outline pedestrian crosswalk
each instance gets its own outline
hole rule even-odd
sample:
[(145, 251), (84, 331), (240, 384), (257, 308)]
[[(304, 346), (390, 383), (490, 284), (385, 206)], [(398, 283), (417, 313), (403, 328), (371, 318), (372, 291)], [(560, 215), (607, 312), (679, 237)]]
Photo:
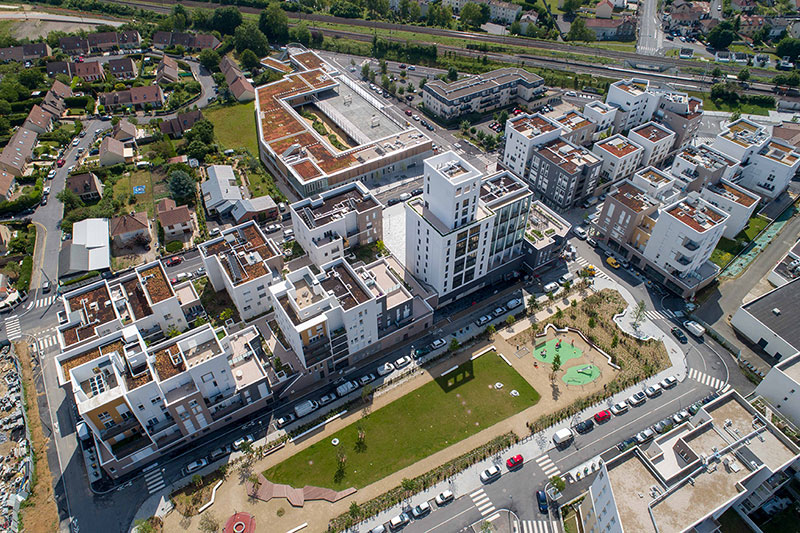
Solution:
[(164, 481), (162, 470), (159, 467), (146, 473), (144, 477), (145, 481), (149, 494), (153, 494), (158, 491), (164, 488), (166, 485)]
[(538, 458), (535, 461), (540, 467), (544, 472), (548, 478), (557, 475), (558, 475), (562, 472), (560, 470), (547, 455), (543, 455)]
[(58, 338), (56, 334), (52, 334), (38, 339), (37, 344), (40, 352), (42, 352), (57, 344), (58, 342)]
[(657, 320), (662, 319), (666, 320), (668, 319), (672, 319), (676, 317), (675, 312), (667, 308), (659, 310), (649, 310), (645, 311), (645, 315), (652, 320)]
[[(586, 266), (591, 263), (586, 259), (578, 255), (575, 260), (581, 268), (587, 267)], [(595, 277), (598, 278), (611, 279), (610, 276), (595, 266), (595, 273), (596, 271)]]
[(50, 296), (38, 299), (35, 303), (35, 307), (39, 308), (40, 307), (47, 307), (49, 306), (56, 300), (57, 296), (53, 295), (51, 296)]
[(518, 533), (549, 533), (552, 531), (551, 526), (549, 522), (544, 520), (521, 520), (517, 529)]
[(721, 379), (715, 378), (693, 368), (689, 372), (688, 377), (701, 383), (712, 387), (717, 390), (720, 390), (725, 393), (731, 386), (727, 384)]
[(486, 516), (491, 513), (495, 511), (495, 507), (492, 503), (488, 496), (483, 489), (480, 489), (470, 494), (470, 497), (478, 509), (482, 516)]
[(18, 316), (14, 315), (15, 316), (8, 317), (5, 321), (6, 336), (9, 341), (16, 340), (22, 336), (21, 329)]

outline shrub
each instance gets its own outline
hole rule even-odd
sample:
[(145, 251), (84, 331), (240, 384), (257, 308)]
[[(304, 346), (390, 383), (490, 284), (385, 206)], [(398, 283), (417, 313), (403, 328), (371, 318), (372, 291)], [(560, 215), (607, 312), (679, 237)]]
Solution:
[(179, 241), (175, 240), (168, 242), (165, 247), (166, 251), (169, 253), (175, 253), (182, 250), (183, 248), (183, 243)]

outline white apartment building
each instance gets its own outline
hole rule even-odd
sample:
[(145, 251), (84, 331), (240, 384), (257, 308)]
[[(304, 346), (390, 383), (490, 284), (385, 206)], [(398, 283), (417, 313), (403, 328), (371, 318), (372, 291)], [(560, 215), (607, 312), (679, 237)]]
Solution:
[(617, 108), (597, 100), (593, 100), (585, 105), (583, 111), (584, 116), (596, 125), (596, 132), (593, 140), (598, 140), (600, 134), (609, 132), (613, 132), (616, 116)]
[(643, 124), (652, 119), (658, 100), (649, 90), (649, 80), (632, 78), (627, 80), (620, 80), (610, 85), (605, 103), (616, 108), (614, 132), (623, 132)]
[(428, 110), (444, 119), (451, 119), (471, 113), (485, 113), (498, 108), (507, 106), (514, 102), (528, 103), (544, 94), (546, 90), (541, 77), (524, 69), (509, 67), (467, 77), (450, 83), (437, 79), (429, 80), (422, 89), (423, 104)]
[(800, 393), (800, 352), (774, 365), (755, 389), (755, 393), (770, 403), (771, 407), (779, 411), (783, 416), (787, 418), (796, 426), (800, 426), (800, 402), (797, 397)]
[(699, 129), (703, 114), (703, 103), (701, 99), (690, 96), (686, 93), (667, 89), (650, 89), (659, 99), (653, 118), (675, 133), (673, 150), (683, 149), (691, 145)]
[(797, 314), (795, 310), (800, 292), (800, 278), (796, 278), (763, 295), (742, 305), (731, 318), (731, 326), (741, 335), (769, 355), (779, 360), (787, 356), (791, 356), (800, 351), (800, 331), (797, 327)]
[(425, 160), (423, 195), (406, 202), (406, 268), (415, 276), (437, 292), (441, 303), (491, 282), (495, 272), (500, 272), (522, 255), (524, 231), (532, 195), (523, 183), (508, 172), (486, 177), (454, 152), (446, 152)]
[(591, 151), (602, 160), (601, 180), (606, 183), (612, 184), (628, 177), (641, 166), (644, 153), (644, 149), (635, 142), (620, 135), (616, 134), (594, 144)]
[(79, 413), (90, 431), (96, 447), (98, 464), (113, 478), (128, 474), (163, 455), (208, 433), (230, 424), (266, 406), (272, 395), (266, 370), (267, 360), (261, 344), (261, 337), (254, 325), (229, 335), (224, 329), (214, 330), (208, 323), (176, 337), (148, 344), (136, 325), (129, 324), (64, 351), (56, 357), (59, 384), (71, 392)]
[(784, 192), (800, 167), (800, 156), (791, 145), (780, 139), (773, 138), (764, 127), (745, 119), (740, 119), (725, 126), (715, 139), (713, 147), (731, 157), (740, 161), (741, 173), (731, 181), (766, 198), (773, 199)]
[(629, 131), (627, 138), (643, 149), (640, 165), (645, 166), (658, 166), (666, 159), (672, 148), (675, 138), (675, 133), (665, 127), (654, 122), (650, 121)]
[(719, 182), (707, 185), (700, 190), (701, 197), (712, 205), (729, 214), (723, 236), (729, 239), (734, 239), (746, 226), (758, 207), (760, 197), (729, 181), (722, 178)]
[(686, 182), (688, 190), (694, 190), (698, 191), (707, 184), (715, 183), (722, 179), (732, 180), (739, 170), (739, 161), (724, 154), (705, 144), (697, 146), (687, 146), (677, 152), (669, 172), (673, 175)]
[(502, 163), (504, 167), (509, 169), (518, 176), (527, 180), (530, 162), (533, 153), (538, 147), (558, 138), (561, 134), (562, 129), (561, 125), (538, 113), (533, 114), (521, 114), (515, 117), (509, 118), (506, 124), (506, 143), (503, 155)]
[(750, 517), (791, 481), (797, 468), (800, 449), (769, 420), (735, 391), (730, 391), (701, 407), (697, 413), (671, 430), (642, 445), (636, 445), (606, 461), (600, 461), (599, 469), (579, 509), (578, 515), (584, 532), (637, 533), (718, 531), (720, 526), (718, 519), (727, 509), (734, 509), (754, 531), (758, 530)]
[(375, 243), (383, 238), (383, 221), (382, 212), (383, 206), (361, 182), (354, 182), (321, 193), (311, 198), (304, 199), (289, 205), (296, 240), (309, 255), (310, 258), (319, 268), (333, 260), (342, 257), (345, 252), (355, 246)]
[(272, 307), (273, 303), (269, 296), (268, 286), (279, 277), (283, 266), (283, 256), (272, 241), (267, 239), (257, 224), (253, 220), (223, 231), (221, 235), (198, 246), (209, 279), (215, 291), (225, 290), (233, 301), (241, 318), (245, 320), (264, 313)]
[(454, 13), (458, 14), (465, 4), (471, 1), (478, 4), (488, 4), (490, 11), (490, 20), (508, 25), (514, 22), (521, 11), (521, 6), (511, 3), (498, 0), (444, 0), (443, 4), (451, 7)]
[(588, 145), (592, 141), (597, 128), (596, 124), (580, 113), (574, 110), (571, 110), (566, 113), (552, 120), (561, 126), (563, 138), (573, 143), (584, 146)]

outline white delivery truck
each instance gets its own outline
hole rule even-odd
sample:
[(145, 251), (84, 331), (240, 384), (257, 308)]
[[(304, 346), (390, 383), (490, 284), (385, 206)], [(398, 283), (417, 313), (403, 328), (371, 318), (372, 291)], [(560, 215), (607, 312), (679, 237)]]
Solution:
[(573, 432), (568, 428), (564, 428), (559, 430), (554, 434), (553, 438), (553, 442), (558, 446), (563, 446), (571, 442), (574, 437)]
[(349, 381), (337, 387), (336, 391), (337, 395), (341, 398), (354, 391), (358, 388), (358, 384), (354, 381)]
[(297, 417), (301, 418), (309, 414), (318, 409), (318, 403), (315, 401), (307, 400), (295, 406), (294, 410)]
[(706, 331), (701, 325), (694, 321), (685, 321), (683, 324), (684, 328), (690, 332), (690, 333), (699, 338), (703, 337)]

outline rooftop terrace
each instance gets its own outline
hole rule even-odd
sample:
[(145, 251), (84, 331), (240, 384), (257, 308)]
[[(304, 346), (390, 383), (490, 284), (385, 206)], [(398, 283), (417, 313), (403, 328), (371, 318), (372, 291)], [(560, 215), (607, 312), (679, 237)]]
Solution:
[(326, 276), (321, 282), (323, 289), (329, 292), (333, 292), (342, 308), (346, 310), (350, 309), (369, 300), (372, 297), (363, 290), (359, 282), (342, 264), (337, 264), (326, 271)]
[(594, 164), (600, 161), (598, 157), (582, 147), (576, 146), (568, 142), (561, 138), (552, 141), (542, 146), (538, 153), (559, 167), (566, 172), (572, 174), (579, 172), (584, 166)]
[(595, 144), (598, 147), (608, 152), (618, 158), (622, 158), (642, 149), (641, 147), (635, 144), (626, 138), (618, 134)]
[(610, 195), (617, 201), (632, 210), (638, 213), (658, 205), (659, 204), (649, 197), (641, 190), (630, 182), (626, 181), (618, 186), (617, 191)]
[(792, 147), (783, 144), (775, 141), (771, 141), (760, 151), (760, 155), (768, 158), (790, 167), (796, 163), (800, 157), (794, 150)]
[(310, 199), (303, 200), (292, 206), (296, 210), (308, 228), (317, 228), (323, 226), (336, 219), (340, 218), (349, 212), (354, 211), (362, 213), (380, 205), (369, 191), (365, 193), (354, 186), (346, 190), (342, 190), (334, 195), (322, 194)]
[(112, 302), (110, 293), (105, 282), (95, 288), (68, 298), (67, 305), (71, 313), (78, 312), (80, 319), (78, 323), (62, 330), (65, 343), (68, 346), (84, 341), (93, 337), (97, 326), (107, 323), (117, 318), (116, 312)]
[(673, 132), (654, 123), (648, 123), (632, 130), (634, 132), (640, 136), (652, 142), (656, 143), (671, 136), (675, 136)]
[(164, 381), (177, 375), (187, 369), (177, 343), (172, 343), (166, 346), (158, 348), (157, 351), (151, 353), (154, 357), (153, 365), (158, 375), (160, 381)]
[(532, 115), (522, 115), (512, 120), (511, 127), (525, 137), (531, 139), (539, 135), (555, 130), (557, 126), (549, 120), (538, 114)]
[(524, 184), (507, 172), (502, 172), (485, 178), (481, 185), (480, 198), (489, 208), (497, 208), (505, 204), (530, 193), (530, 190)]
[(723, 181), (717, 182), (719, 183), (705, 186), (708, 190), (746, 207), (750, 207), (759, 201), (759, 197), (753, 194), (750, 194), (736, 188)]
[(726, 218), (723, 214), (712, 209), (706, 204), (699, 201), (691, 202), (685, 199), (666, 210), (666, 212), (698, 232), (704, 232), (714, 227), (722, 222)]
[(677, 156), (690, 162), (696, 166), (701, 166), (712, 172), (730, 166), (738, 165), (738, 162), (715, 150), (705, 145), (697, 146), (688, 146)]
[(542, 78), (537, 75), (523, 69), (510, 67), (498, 69), (475, 76), (471, 76), (449, 83), (439, 80), (432, 80), (426, 86), (425, 90), (433, 92), (449, 100), (453, 100), (495, 88), (508, 83), (521, 82), (530, 85), (541, 83)]
[(633, 80), (621, 80), (613, 84), (613, 85), (634, 96), (638, 96), (647, 92), (648, 84), (644, 82)]
[(765, 128), (744, 119), (740, 119), (723, 127), (724, 129), (720, 136), (742, 146), (748, 147), (754, 145), (762, 144), (769, 136)]
[(648, 167), (648, 168), (641, 171), (636, 174), (651, 184), (657, 187), (665, 184), (673, 180), (672, 179), (656, 169), (652, 167)]
[(142, 284), (146, 290), (152, 303), (156, 304), (173, 296), (173, 290), (165, 275), (160, 263), (146, 269), (139, 271), (142, 280)]
[(571, 131), (583, 128), (592, 124), (586, 117), (576, 111), (570, 111), (559, 117), (555, 118), (555, 121)]
[(273, 246), (266, 238), (256, 224), (251, 222), (227, 230), (218, 238), (201, 245), (201, 250), (207, 256), (217, 255), (227, 274), (235, 286), (250, 281), (270, 273), (264, 262), (277, 254)]

